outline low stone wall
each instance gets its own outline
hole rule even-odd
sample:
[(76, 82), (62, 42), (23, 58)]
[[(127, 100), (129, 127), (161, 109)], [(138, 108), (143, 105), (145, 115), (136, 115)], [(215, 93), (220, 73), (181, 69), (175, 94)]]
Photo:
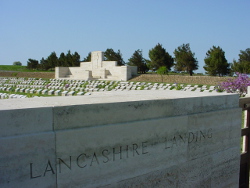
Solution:
[(19, 77), (34, 78), (55, 78), (55, 73), (53, 72), (16, 72), (12, 71), (14, 72), (8, 71), (9, 72), (5, 71), (7, 72), (0, 72), (0, 77)]
[(90, 96), (61, 98), (63, 97), (55, 97), (11, 100), (1, 101), (0, 117), (1, 121), (0, 144), (0, 159), (1, 163), (0, 172), (0, 187), (106, 187), (211, 187), (215, 188), (228, 187), (238, 187), (240, 160), (241, 110), (238, 106), (238, 94), (220, 94), (187, 92), (141, 91), (118, 92), (97, 93)]
[[(227, 78), (229, 77), (222, 77), (204, 76), (191, 76), (173, 75), (163, 75), (163, 82), (168, 83), (182, 83), (193, 84), (212, 85), (218, 85), (219, 82), (223, 82), (229, 79)], [(129, 80), (129, 81), (148, 82), (162, 82), (162, 78), (160, 75), (154, 74), (143, 74), (141, 75)]]

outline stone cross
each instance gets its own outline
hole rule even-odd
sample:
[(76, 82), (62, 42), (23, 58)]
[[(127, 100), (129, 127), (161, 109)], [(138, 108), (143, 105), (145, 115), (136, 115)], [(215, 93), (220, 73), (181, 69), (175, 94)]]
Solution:
[(104, 58), (104, 53), (101, 51), (95, 51), (91, 53), (91, 61), (94, 69), (102, 68), (102, 62)]

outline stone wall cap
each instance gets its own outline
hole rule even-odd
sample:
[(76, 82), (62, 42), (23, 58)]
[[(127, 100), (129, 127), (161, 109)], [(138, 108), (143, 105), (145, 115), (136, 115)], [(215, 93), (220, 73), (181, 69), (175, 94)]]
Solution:
[(222, 93), (201, 92), (173, 91), (166, 91), (145, 90), (141, 91), (136, 90), (132, 91), (120, 91), (98, 92), (94, 92), (90, 95), (77, 96), (57, 97), (51, 97), (31, 98), (11, 100), (0, 100), (0, 110), (24, 109), (27, 108), (47, 107), (66, 106), (77, 105), (92, 104), (115, 103), (151, 100), (168, 100), (188, 98), (199, 98), (221, 96), (225, 96), (232, 97), (233, 100), (240, 96), (238, 94)]

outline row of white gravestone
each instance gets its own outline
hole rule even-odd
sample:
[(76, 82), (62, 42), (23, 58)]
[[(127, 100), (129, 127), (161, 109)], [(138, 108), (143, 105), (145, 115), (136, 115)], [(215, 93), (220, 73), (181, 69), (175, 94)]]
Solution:
[(27, 96), (25, 95), (14, 94), (0, 93), (0, 99), (8, 99), (23, 98), (27, 98)]
[(155, 84), (153, 85), (149, 83), (147, 84), (143, 83), (135, 84), (126, 84), (126, 85), (118, 83), (119, 84), (111, 84), (105, 85), (104, 83), (101, 83), (97, 84), (84, 85), (84, 87), (83, 87), (75, 85), (53, 86), (52, 85), (46, 86), (23, 85), (18, 85), (14, 86), (14, 87), (9, 84), (4, 84), (4, 86), (0, 87), (0, 90), (6, 91), (10, 91), (15, 90), (15, 92), (36, 93), (36, 91), (40, 91), (44, 89), (52, 90), (56, 90), (77, 91), (100, 91), (121, 90), (172, 90), (174, 89), (188, 91), (188, 90), (193, 91), (206, 91), (211, 92), (215, 91), (215, 86), (206, 87), (208, 86), (197, 87), (199, 86), (197, 85), (194, 86), (188, 85), (187, 86), (181, 85), (170, 84), (162, 85)]
[(15, 79), (0, 79), (0, 91), (13, 91), (17, 92), (26, 93), (46, 95), (68, 96), (77, 95), (83, 95), (90, 92), (110, 91), (137, 90), (164, 90), (168, 91), (175, 90), (189, 91), (202, 92), (215, 92), (215, 86), (211, 86), (209, 87), (204, 84), (201, 88), (197, 85), (171, 84), (157, 83), (135, 82), (130, 82), (108, 81), (95, 81), (73, 80), (51, 79), (50, 78), (50, 82), (41, 79), (37, 80), (31, 79), (26, 80), (22, 79), (21, 80)]
[[(143, 86), (143, 88), (149, 89), (153, 88), (154, 89), (164, 88), (165, 89), (170, 86), (172, 87), (177, 85), (175, 84), (163, 84), (154, 83), (156, 84), (141, 82), (135, 82), (137, 83), (131, 82), (122, 82), (114, 81), (116, 82), (95, 81), (71, 80), (51, 79), (49, 83), (46, 82), (42, 80), (37, 81), (33, 82), (32, 81), (24, 82), (17, 83), (15, 84), (8, 82), (8, 84), (2, 82), (3, 85), (7, 87), (30, 88), (37, 88), (42, 89), (45, 87), (49, 89), (60, 89), (60, 90), (69, 88), (73, 88), (73, 90), (76, 88), (81, 88), (83, 84), (85, 88), (95, 88), (101, 85), (106, 87), (116, 84), (118, 88), (137, 88)], [(190, 89), (194, 90), (198, 88), (198, 85), (193, 86), (189, 85), (185, 86), (183, 84), (179, 84), (178, 87), (179, 89), (184, 90)], [(215, 90), (215, 89), (214, 85), (209, 88), (205, 85), (200, 88), (200, 90), (207, 90), (211, 91)], [(0, 79), (0, 83), (1, 85), (1, 81)]]
[[(23, 88), (23, 92), (24, 90), (27, 95), (27, 93), (35, 94), (34, 93), (43, 95), (47, 95), (64, 96), (71, 96), (75, 95), (79, 96), (84, 95), (89, 95), (92, 93), (90, 92), (105, 91), (104, 89), (99, 89), (101, 90), (95, 89), (86, 89), (86, 92), (80, 91), (81, 92), (69, 91), (53, 90), (43, 89), (45, 90), (40, 89), (36, 91), (37, 90), (30, 89), (32, 90), (27, 89), (25, 90)], [(11, 94), (10, 95), (5, 93), (0, 97), (1, 99), (14, 98), (26, 98), (26, 96), (25, 95)], [(121, 89), (112, 89), (115, 91), (124, 91)], [(206, 90), (204, 91), (208, 91), (210, 90)], [(134, 88), (130, 89), (133, 90), (133, 89)], [(159, 90), (161, 90), (160, 88)]]

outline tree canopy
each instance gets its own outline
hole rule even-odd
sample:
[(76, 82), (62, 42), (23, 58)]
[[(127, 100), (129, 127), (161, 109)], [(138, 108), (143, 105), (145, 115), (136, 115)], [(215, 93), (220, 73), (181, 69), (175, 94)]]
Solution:
[(142, 73), (143, 74), (147, 72), (148, 70), (146, 63), (146, 61), (143, 57), (142, 52), (142, 50), (139, 50), (139, 49), (135, 51), (131, 57), (131, 58), (128, 59), (128, 63), (127, 64), (131, 66), (137, 66), (137, 69), (138, 73)]
[(83, 62), (91, 62), (91, 52), (89, 52), (87, 56), (83, 59)]
[(214, 46), (207, 51), (205, 59), (204, 58), (205, 65), (203, 68), (205, 69), (206, 73), (212, 76), (220, 75), (218, 76), (228, 75), (230, 72), (230, 65), (227, 61), (225, 57), (225, 52), (219, 47)]
[(168, 52), (166, 52), (165, 48), (163, 48), (161, 44), (158, 43), (155, 47), (150, 50), (149, 51), (149, 56), (150, 60), (148, 61), (148, 65), (151, 70), (156, 70), (163, 66), (167, 67), (168, 70), (171, 70), (171, 68), (174, 64), (174, 61), (171, 55), (170, 56)]
[(233, 72), (237, 72), (241, 73), (250, 74), (250, 48), (247, 48), (245, 51), (241, 50), (240, 52), (238, 61), (233, 61), (232, 67), (231, 67)]
[(120, 66), (124, 65), (125, 63), (122, 57), (122, 55), (119, 49), (116, 53), (112, 48), (108, 48), (104, 53), (104, 61), (117, 61), (117, 65)]
[(17, 61), (13, 62), (13, 65), (22, 66), (22, 63), (20, 61)]
[(46, 61), (48, 65), (47, 68), (47, 69), (51, 69), (57, 66), (58, 66), (58, 58), (55, 52), (53, 52), (47, 57)]
[(191, 77), (193, 75), (193, 71), (198, 69), (198, 62), (196, 58), (195, 57), (195, 53), (194, 53), (191, 51), (189, 43), (179, 46), (177, 49), (174, 50), (175, 60), (176, 64), (175, 65), (175, 70), (180, 71), (185, 71), (189, 73)]
[[(43, 58), (40, 60), (40, 64), (37, 60), (31, 59), (29, 59), (27, 63), (27, 68), (29, 69), (44, 70), (48, 70), (53, 69), (56, 67), (62, 67), (79, 66), (80, 64), (80, 56), (77, 52), (71, 53), (70, 50), (69, 50), (66, 55), (62, 52), (58, 58), (56, 53), (54, 52), (53, 52), (46, 58), (47, 59)], [(38, 62), (37, 64), (35, 63)]]
[(37, 69), (38, 67), (39, 62), (37, 60), (33, 59), (28, 59), (27, 66), (28, 69)]

